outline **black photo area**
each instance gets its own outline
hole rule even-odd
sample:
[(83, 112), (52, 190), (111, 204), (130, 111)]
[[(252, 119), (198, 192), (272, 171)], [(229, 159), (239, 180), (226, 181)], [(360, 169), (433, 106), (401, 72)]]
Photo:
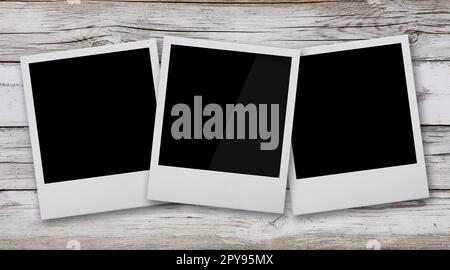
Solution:
[(416, 157), (401, 44), (395, 44), (305, 56), (301, 57), (296, 100), (292, 143), (297, 179), (382, 168), (416, 163)]
[[(274, 177), (279, 177), (285, 119), (291, 65), (292, 57), (287, 57), (232, 51), (172, 45), (167, 82), (166, 95), (159, 161), (160, 165), (216, 171)], [(171, 116), (172, 107), (179, 103), (187, 104), (193, 112), (194, 106), (194, 96), (202, 96), (203, 109), (207, 104), (214, 103), (218, 104), (223, 108), (225, 118), (225, 104), (236, 104), (240, 103), (245, 106), (251, 103), (256, 105), (263, 104), (268, 104), (268, 124), (270, 130), (270, 104), (279, 104), (279, 140), (278, 147), (273, 150), (260, 150), (261, 139), (248, 139), (248, 114), (246, 114), (246, 139), (209, 139), (183, 139), (172, 138), (171, 127), (177, 116)], [(204, 116), (202, 120), (204, 124), (211, 116)], [(228, 121), (224, 119), (224, 127)], [(236, 135), (236, 120), (234, 130)]]
[(45, 184), (50, 183), (148, 170), (150, 165), (150, 161), (156, 103), (149, 48), (131, 50), (35, 63), (29, 65), (42, 163)]

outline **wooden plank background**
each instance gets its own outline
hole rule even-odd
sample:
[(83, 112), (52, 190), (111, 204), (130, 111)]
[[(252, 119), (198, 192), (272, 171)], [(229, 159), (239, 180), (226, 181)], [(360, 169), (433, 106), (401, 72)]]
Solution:
[[(357, 1), (317, 1), (287, 0), (282, 2), (259, 0), (204, 0), (176, 2), (172, 1), (85, 1), (81, 0), (57, 1), (0, 1), (0, 249), (65, 249), (68, 241), (79, 240), (82, 249), (116, 249), (179, 248), (202, 249), (207, 248), (366, 249), (370, 240), (376, 240), (383, 249), (415, 249), (450, 248), (450, 2), (445, 0), (427, 1), (395, 1), (379, 0)], [(301, 216), (292, 216), (288, 197), (286, 214), (277, 215), (204, 207), (171, 204), (161, 206), (40, 222), (20, 71), (18, 63), (20, 56), (45, 52), (156, 38), (160, 48), (163, 35), (170, 35), (297, 48), (408, 33), (411, 43), (417, 93), (431, 194), (430, 199)]]

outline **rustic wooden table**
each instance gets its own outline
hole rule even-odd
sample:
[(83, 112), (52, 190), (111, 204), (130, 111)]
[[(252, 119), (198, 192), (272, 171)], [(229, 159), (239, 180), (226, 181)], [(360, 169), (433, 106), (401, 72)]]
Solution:
[[(450, 248), (450, 4), (447, 0), (427, 1), (402, 1), (370, 0), (366, 1), (286, 0), (282, 3), (260, 0), (198, 0), (194, 3), (172, 3), (164, 0), (116, 1), (38, 1), (4, 1), (0, 2), (0, 249), (65, 249), (70, 240), (77, 240), (83, 249), (146, 249), (177, 248), (200, 249), (206, 248), (303, 249), (364, 249), (368, 248), (397, 249), (402, 248), (413, 249)], [(409, 33), (412, 48), (416, 84), (431, 195), (430, 199), (302, 216), (292, 216), (288, 202), (285, 216), (185, 205), (168, 205), (42, 222), (39, 216), (21, 78), (18, 62), (20, 56), (52, 51), (88, 47), (106, 44), (157, 38), (160, 46), (163, 35), (171, 35), (296, 48)]]

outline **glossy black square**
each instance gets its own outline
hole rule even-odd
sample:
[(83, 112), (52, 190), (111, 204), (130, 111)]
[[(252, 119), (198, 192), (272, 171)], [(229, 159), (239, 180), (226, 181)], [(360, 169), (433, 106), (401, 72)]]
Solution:
[(29, 65), (35, 111), (44, 177), (44, 183), (49, 183), (149, 170), (156, 103), (149, 48), (124, 51), (34, 63)]
[(301, 56), (295, 111), (292, 143), (297, 179), (351, 172), (411, 164), (417, 163), (416, 157), (401, 44), (393, 44), (380, 46), (305, 56)]
[[(188, 46), (172, 45), (171, 50), (166, 92), (166, 96), (159, 161), (160, 165), (235, 173), (274, 177), (279, 176), (287, 100), (289, 85), (290, 71), (292, 58), (290, 57), (193, 47)], [(225, 104), (272, 104), (279, 104), (279, 140), (278, 147), (273, 150), (260, 150), (261, 139), (218, 139), (173, 139), (171, 132), (172, 123), (178, 118), (170, 115), (173, 106), (179, 103), (188, 104), (193, 111), (194, 96), (202, 96), (203, 106), (210, 103), (219, 104), (225, 111)], [(246, 116), (246, 134), (248, 137), (248, 116)], [(203, 122), (207, 121), (208, 117), (204, 117)]]

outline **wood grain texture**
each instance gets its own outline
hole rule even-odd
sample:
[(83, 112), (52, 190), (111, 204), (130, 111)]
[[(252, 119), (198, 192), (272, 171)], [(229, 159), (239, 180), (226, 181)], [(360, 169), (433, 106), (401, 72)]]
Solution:
[[(12, 190), (35, 189), (35, 185), (32, 156), (29, 137), (28, 128), (0, 128), (0, 190)], [(450, 189), (450, 126), (422, 126), (422, 132), (429, 184), (431, 189)]]
[(65, 2), (4, 2), (0, 4), (0, 61), (18, 61), (20, 56), (58, 50), (62, 50), (106, 44), (157, 38), (161, 45), (161, 37), (168, 35), (221, 40), (295, 48), (392, 35), (409, 34), (412, 44), (413, 59), (424, 61), (429, 60), (437, 61), (450, 60), (450, 25), (446, 23), (450, 20), (449, 2), (444, 0), (434, 1), (407, 1), (313, 2), (294, 4), (269, 5), (265, 4), (214, 4), (123, 2), (82, 2), (77, 5), (70, 5)]
[[(450, 124), (450, 113), (449, 109), (450, 99), (450, 62), (443, 61), (439, 62), (418, 62), (414, 63), (414, 72), (416, 84), (416, 89), (421, 123), (425, 125), (445, 125)], [(18, 64), (0, 64), (0, 126), (27, 126), (27, 120), (20, 68)], [(386, 98), (389, 98), (389, 93), (386, 93)]]
[[(444, 0), (428, 1), (405, 1), (369, 0), (365, 1), (291, 0), (231, 0), (184, 0), (180, 3), (170, 0), (77, 1), (51, 0), (12, 1), (0, 1), (0, 249), (65, 249), (69, 240), (79, 240), (82, 249), (163, 249), (247, 248), (260, 249), (366, 249), (367, 242), (372, 239), (379, 241), (382, 249), (450, 249), (450, 125), (450, 88), (450, 2)], [(53, 51), (156, 38), (160, 48), (163, 35), (172, 35), (297, 48), (407, 33), (411, 42), (418, 103), (422, 126), (422, 133), (431, 195), (429, 199), (294, 217), (291, 213), (288, 195), (286, 215), (277, 215), (185, 205), (168, 205), (69, 218), (44, 222), (40, 221), (27, 123), (18, 61), (20, 56)]]
[[(79, 240), (82, 249), (171, 249), (175, 248), (198, 249), (237, 249), (241, 248), (262, 249), (318, 249), (366, 249), (367, 240), (375, 239), (380, 242), (382, 249), (424, 249), (447, 248), (450, 238), (450, 191), (436, 191), (431, 193), (431, 198), (423, 201), (414, 201), (356, 209), (352, 209), (304, 216), (292, 216), (288, 208), (285, 215), (276, 215), (242, 211), (183, 205), (166, 205), (48, 221), (40, 221), (36, 193), (32, 191), (0, 191), (0, 248), (7, 247), (17, 249), (64, 249), (68, 240)], [(289, 198), (286, 205), (290, 205)]]
[[(333, 2), (337, 0), (97, 0), (98, 3), (103, 1), (108, 2), (138, 2), (161, 3), (204, 3), (213, 4), (217, 3), (224, 4), (247, 4), (245, 3), (268, 4), (273, 5), (291, 3), (308, 3), (315, 2), (313, 3), (326, 2)], [(9, 2), (53, 2), (51, 3), (60, 2), (64, 2), (71, 5), (81, 4), (85, 2), (90, 2), (85, 0), (23, 0), (19, 1), (15, 0), (2, 0), (0, 1)], [(369, 1), (368, 2), (373, 4), (377, 4), (378, 0)], [(356, 1), (354, 0), (339, 0), (343, 2), (348, 1)]]
[[(248, 3), (262, 4), (275, 5), (280, 4), (303, 3), (310, 3), (333, 2), (337, 0), (94, 0), (97, 2), (136, 2), (159, 3), (192, 3), (213, 4), (217, 3), (222, 4), (250, 4)], [(70, 5), (83, 4), (81, 3), (92, 2), (91, 0), (23, 0), (19, 1), (15, 0), (0, 0), (6, 2), (50, 2), (54, 3), (59, 2), (64, 2)], [(378, 4), (378, 0), (369, 1), (371, 0), (367, 1), (372, 4)], [(348, 2), (352, 1), (355, 2), (355, 0), (339, 0), (339, 1), (344, 2)], [(356, 0), (357, 1), (365, 1), (363, 0)]]

